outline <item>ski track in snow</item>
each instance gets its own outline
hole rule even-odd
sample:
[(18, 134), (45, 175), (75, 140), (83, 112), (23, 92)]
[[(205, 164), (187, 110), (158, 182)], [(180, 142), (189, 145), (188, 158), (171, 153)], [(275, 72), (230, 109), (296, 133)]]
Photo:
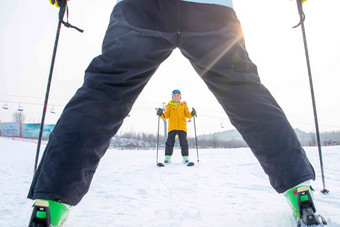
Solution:
[[(73, 209), (68, 220), (64, 227), (123, 226), (206, 226), (283, 227), (297, 226), (291, 211), (283, 195), (278, 194), (272, 189), (266, 176), (259, 164), (248, 148), (237, 149), (199, 150), (200, 163), (196, 162), (196, 150), (190, 150), (191, 161), (195, 161), (196, 165), (192, 167), (187, 167), (181, 163), (180, 150), (175, 150), (171, 165), (164, 167), (157, 167), (155, 157), (156, 151), (152, 150), (123, 151), (109, 149), (101, 162), (96, 173), (89, 191), (80, 204)], [(32, 178), (36, 148), (36, 144), (29, 140), (23, 141), (0, 137), (0, 226), (27, 226), (31, 214), (33, 202), (26, 197)], [(317, 180), (311, 183), (315, 190), (315, 203), (318, 212), (328, 219), (328, 227), (340, 227), (340, 170), (338, 162), (340, 161), (340, 146), (322, 147), (325, 172), (326, 187), (331, 193), (325, 196), (319, 191), (323, 189), (317, 147), (305, 147), (306, 152), (316, 171)]]

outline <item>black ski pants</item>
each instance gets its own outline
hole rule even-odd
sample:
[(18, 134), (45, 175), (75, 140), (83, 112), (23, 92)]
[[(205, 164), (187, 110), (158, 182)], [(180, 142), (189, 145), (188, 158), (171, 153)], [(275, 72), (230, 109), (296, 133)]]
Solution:
[(182, 130), (173, 130), (169, 132), (168, 131), (168, 135), (166, 143), (165, 151), (165, 155), (170, 155), (170, 157), (173, 153), (173, 149), (175, 142), (175, 138), (177, 134), (179, 139), (181, 150), (182, 157), (183, 156), (189, 156), (188, 149), (187, 132)]
[(287, 118), (270, 93), (260, 81), (256, 67), (248, 57), (240, 24), (233, 9), (216, 5), (193, 3), (176, 0), (124, 0), (114, 7), (103, 43), (101, 55), (93, 59), (86, 71), (83, 84), (66, 106), (52, 133), (32, 183), (28, 196), (32, 199), (47, 199), (59, 201), (75, 206), (88, 191), (92, 179), (100, 160), (109, 146), (110, 140), (116, 133), (131, 109), (134, 102), (160, 64), (169, 56), (174, 49), (178, 48), (189, 61), (225, 110), (233, 124), (243, 137), (267, 174), (274, 189), (280, 193), (302, 182), (315, 178), (315, 173)]

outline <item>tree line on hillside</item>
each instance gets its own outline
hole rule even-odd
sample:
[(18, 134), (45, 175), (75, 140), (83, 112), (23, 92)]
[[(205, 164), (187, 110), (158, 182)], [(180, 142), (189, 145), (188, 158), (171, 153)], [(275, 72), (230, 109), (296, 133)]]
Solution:
[[(158, 147), (165, 147), (164, 135), (159, 135), (159, 139), (156, 134), (146, 133), (125, 132), (112, 138), (110, 146), (113, 148), (124, 149), (145, 149), (156, 148), (158, 138)], [(197, 144), (198, 148), (233, 148), (246, 147), (248, 146), (236, 129), (226, 131), (203, 135), (197, 136)], [(324, 132), (320, 134), (320, 140), (321, 144), (325, 146), (336, 145), (340, 145), (340, 131), (335, 131), (333, 132)], [(295, 129), (296, 135), (298, 136), (300, 143), (304, 146), (317, 146), (316, 134), (311, 132), (307, 133), (298, 129)], [(25, 115), (21, 110), (12, 114), (12, 116), (14, 121), (23, 123), (25, 120)], [(188, 143), (190, 148), (196, 148), (196, 138), (188, 137)], [(175, 148), (179, 148), (178, 138), (176, 138)]]
[[(128, 132), (116, 136), (112, 138), (110, 146), (113, 148), (124, 149), (145, 149), (156, 148), (158, 140), (158, 147), (162, 149), (165, 145), (165, 140), (163, 135), (161, 134), (157, 140), (157, 135), (153, 134), (141, 133)], [(205, 138), (197, 137), (197, 147), (206, 149), (211, 148), (230, 148), (247, 147), (246, 141), (236, 139), (228, 140), (221, 140)], [(192, 149), (196, 148), (196, 137), (189, 137), (188, 140), (189, 148)], [(176, 137), (175, 148), (180, 148), (178, 137)]]
[[(111, 148), (124, 149), (155, 149), (157, 145), (157, 140), (159, 148), (163, 149), (165, 145), (164, 135), (159, 135), (159, 138), (157, 139), (157, 135), (149, 133), (143, 133), (128, 132), (117, 135), (111, 139)], [(221, 132), (205, 135), (201, 135), (197, 137), (197, 147), (206, 149), (215, 148), (235, 148), (246, 147), (248, 146), (236, 130), (231, 130), (227, 131)], [(320, 138), (322, 145), (340, 145), (340, 131), (336, 131), (334, 132), (326, 132), (320, 134)], [(317, 145), (315, 133), (307, 133), (302, 131), (298, 129), (294, 129), (300, 141), (303, 146), (315, 146)], [(189, 137), (188, 140), (189, 148), (194, 149), (196, 146), (196, 137)], [(180, 148), (178, 139), (176, 136), (175, 148)], [(332, 144), (327, 143), (332, 140)]]

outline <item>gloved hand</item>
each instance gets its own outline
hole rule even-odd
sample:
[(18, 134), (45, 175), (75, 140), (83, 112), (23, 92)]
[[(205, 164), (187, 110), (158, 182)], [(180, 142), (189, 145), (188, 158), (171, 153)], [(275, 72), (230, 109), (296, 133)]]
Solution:
[(193, 108), (191, 112), (192, 117), (193, 116), (196, 116), (197, 118), (197, 113), (195, 109)]
[[(55, 7), (59, 8), (62, 2), (63, 1), (67, 1), (65, 0), (49, 0), (51, 4), (57, 6)], [(66, 0), (68, 1), (70, 0)]]
[(159, 116), (163, 115), (163, 112), (161, 108), (158, 108), (156, 114)]
[[(306, 2), (308, 0), (301, 0), (302, 3)], [(291, 1), (293, 0), (289, 0)]]

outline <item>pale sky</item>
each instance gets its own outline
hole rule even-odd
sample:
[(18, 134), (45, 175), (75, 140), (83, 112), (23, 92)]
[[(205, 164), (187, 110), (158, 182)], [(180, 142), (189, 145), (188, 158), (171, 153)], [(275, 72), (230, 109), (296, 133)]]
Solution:
[[(271, 92), (285, 112), (293, 127), (310, 132), (314, 130), (314, 121), (301, 28), (291, 29), (298, 23), (299, 18), (295, 1), (283, 0), (279, 1), (265, 0), (234, 0), (234, 7), (242, 25), (247, 47), (250, 57), (257, 66), (262, 82)], [(0, 6), (0, 122), (10, 122), (19, 105), (23, 106), (27, 123), (40, 122), (50, 64), (58, 20), (58, 9), (50, 5), (48, 0), (44, 0), (34, 4), (28, 1), (15, 0), (7, 1), (2, 0)], [(209, 133), (233, 129), (228, 118), (212, 94), (179, 51), (175, 50), (171, 56), (163, 63), (138, 98), (130, 114), (121, 128), (121, 132), (129, 131), (157, 133), (157, 118), (154, 108), (162, 107), (162, 103), (170, 101), (172, 89), (182, 90), (182, 99), (188, 102), (189, 108), (195, 107), (198, 114), (196, 125), (198, 134)], [(70, 13), (69, 22), (85, 30), (84, 34), (62, 27), (53, 78), (46, 123), (55, 124), (64, 106), (82, 84), (84, 72), (92, 58), (100, 54), (102, 42), (115, 1), (101, 0), (96, 1), (70, 0), (69, 5)], [(319, 120), (320, 131), (333, 131), (340, 130), (340, 68), (340, 28), (339, 0), (309, 0), (303, 5), (306, 16), (305, 24)], [(188, 123), (188, 136), (194, 136), (193, 123)], [(9, 110), (1, 108), (7, 103)], [(49, 113), (53, 107), (55, 114)]]

